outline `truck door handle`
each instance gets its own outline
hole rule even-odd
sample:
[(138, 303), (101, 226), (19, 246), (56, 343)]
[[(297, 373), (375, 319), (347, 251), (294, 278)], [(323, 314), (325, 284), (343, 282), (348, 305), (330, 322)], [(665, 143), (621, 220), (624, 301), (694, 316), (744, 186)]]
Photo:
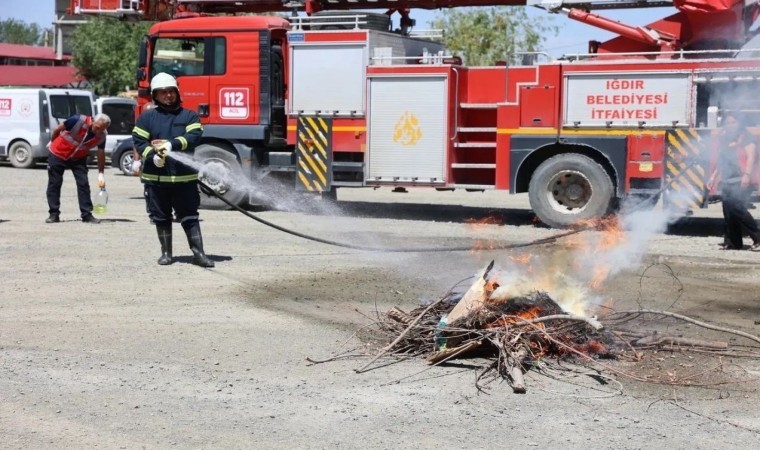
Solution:
[(201, 117), (208, 117), (209, 115), (209, 105), (207, 104), (199, 104), (198, 109), (198, 115)]

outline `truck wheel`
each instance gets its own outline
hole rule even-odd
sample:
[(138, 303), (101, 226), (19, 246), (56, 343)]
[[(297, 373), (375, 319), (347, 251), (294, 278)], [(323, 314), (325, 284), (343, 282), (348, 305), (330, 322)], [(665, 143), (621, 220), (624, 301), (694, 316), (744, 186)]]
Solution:
[(132, 164), (134, 160), (133, 152), (128, 150), (121, 153), (118, 158), (118, 167), (122, 173), (126, 176), (133, 176), (132, 169)]
[[(230, 152), (214, 145), (202, 144), (195, 149), (195, 159), (204, 165), (199, 172), (199, 179), (217, 193), (234, 205), (240, 205), (248, 196), (242, 169), (235, 156)], [(200, 195), (202, 208), (218, 210), (229, 209), (227, 204), (212, 194), (206, 193), (201, 189)]]
[(541, 221), (550, 227), (563, 228), (578, 222), (602, 216), (608, 212), (614, 191), (612, 181), (602, 166), (587, 156), (576, 154), (561, 154), (544, 161), (534, 172), (529, 185), (529, 198), (532, 209)]
[(9, 159), (13, 167), (20, 168), (30, 168), (36, 163), (32, 155), (32, 151), (31, 147), (27, 142), (19, 141), (11, 145), (9, 151)]

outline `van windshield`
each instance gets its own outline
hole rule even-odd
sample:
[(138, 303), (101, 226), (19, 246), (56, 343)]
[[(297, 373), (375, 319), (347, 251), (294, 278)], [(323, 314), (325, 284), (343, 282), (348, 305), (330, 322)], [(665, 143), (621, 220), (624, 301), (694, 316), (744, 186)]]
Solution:
[(52, 95), (49, 97), (51, 113), (54, 118), (64, 120), (75, 114), (89, 115), (93, 115), (93, 107), (91, 98), (89, 96), (59, 95)]

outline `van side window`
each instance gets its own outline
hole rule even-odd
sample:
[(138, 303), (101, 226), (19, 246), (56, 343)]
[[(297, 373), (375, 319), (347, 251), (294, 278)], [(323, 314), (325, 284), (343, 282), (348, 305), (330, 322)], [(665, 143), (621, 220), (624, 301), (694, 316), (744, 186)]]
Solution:
[(134, 126), (135, 114), (133, 105), (121, 103), (104, 103), (102, 107), (104, 113), (108, 115), (111, 119), (111, 123), (107, 130), (110, 135), (130, 135)]
[(49, 100), (50, 102), (51, 113), (54, 118), (64, 120), (75, 114), (92, 115), (93, 113), (92, 99), (88, 96), (76, 95), (51, 95)]

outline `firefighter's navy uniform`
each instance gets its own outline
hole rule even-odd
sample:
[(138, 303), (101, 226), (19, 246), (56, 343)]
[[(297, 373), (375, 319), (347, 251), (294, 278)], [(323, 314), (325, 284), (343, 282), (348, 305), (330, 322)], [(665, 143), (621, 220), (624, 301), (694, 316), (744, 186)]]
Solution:
[(155, 76), (151, 84), (156, 107), (142, 113), (136, 122), (133, 132), (134, 144), (143, 162), (141, 180), (144, 185), (144, 193), (150, 219), (156, 226), (162, 250), (158, 263), (164, 265), (172, 263), (172, 209), (186, 234), (189, 245), (194, 255), (194, 263), (203, 267), (213, 267), (214, 263), (204, 253), (199, 221), (198, 209), (200, 204), (200, 198), (198, 190), (198, 171), (161, 151), (169, 144), (169, 153), (176, 152), (190, 155), (201, 139), (203, 128), (198, 115), (192, 111), (179, 106), (179, 94), (177, 90), (177, 101), (173, 108), (163, 105), (156, 100), (155, 90), (170, 88), (177, 89), (175, 81), (170, 75), (162, 73)]

